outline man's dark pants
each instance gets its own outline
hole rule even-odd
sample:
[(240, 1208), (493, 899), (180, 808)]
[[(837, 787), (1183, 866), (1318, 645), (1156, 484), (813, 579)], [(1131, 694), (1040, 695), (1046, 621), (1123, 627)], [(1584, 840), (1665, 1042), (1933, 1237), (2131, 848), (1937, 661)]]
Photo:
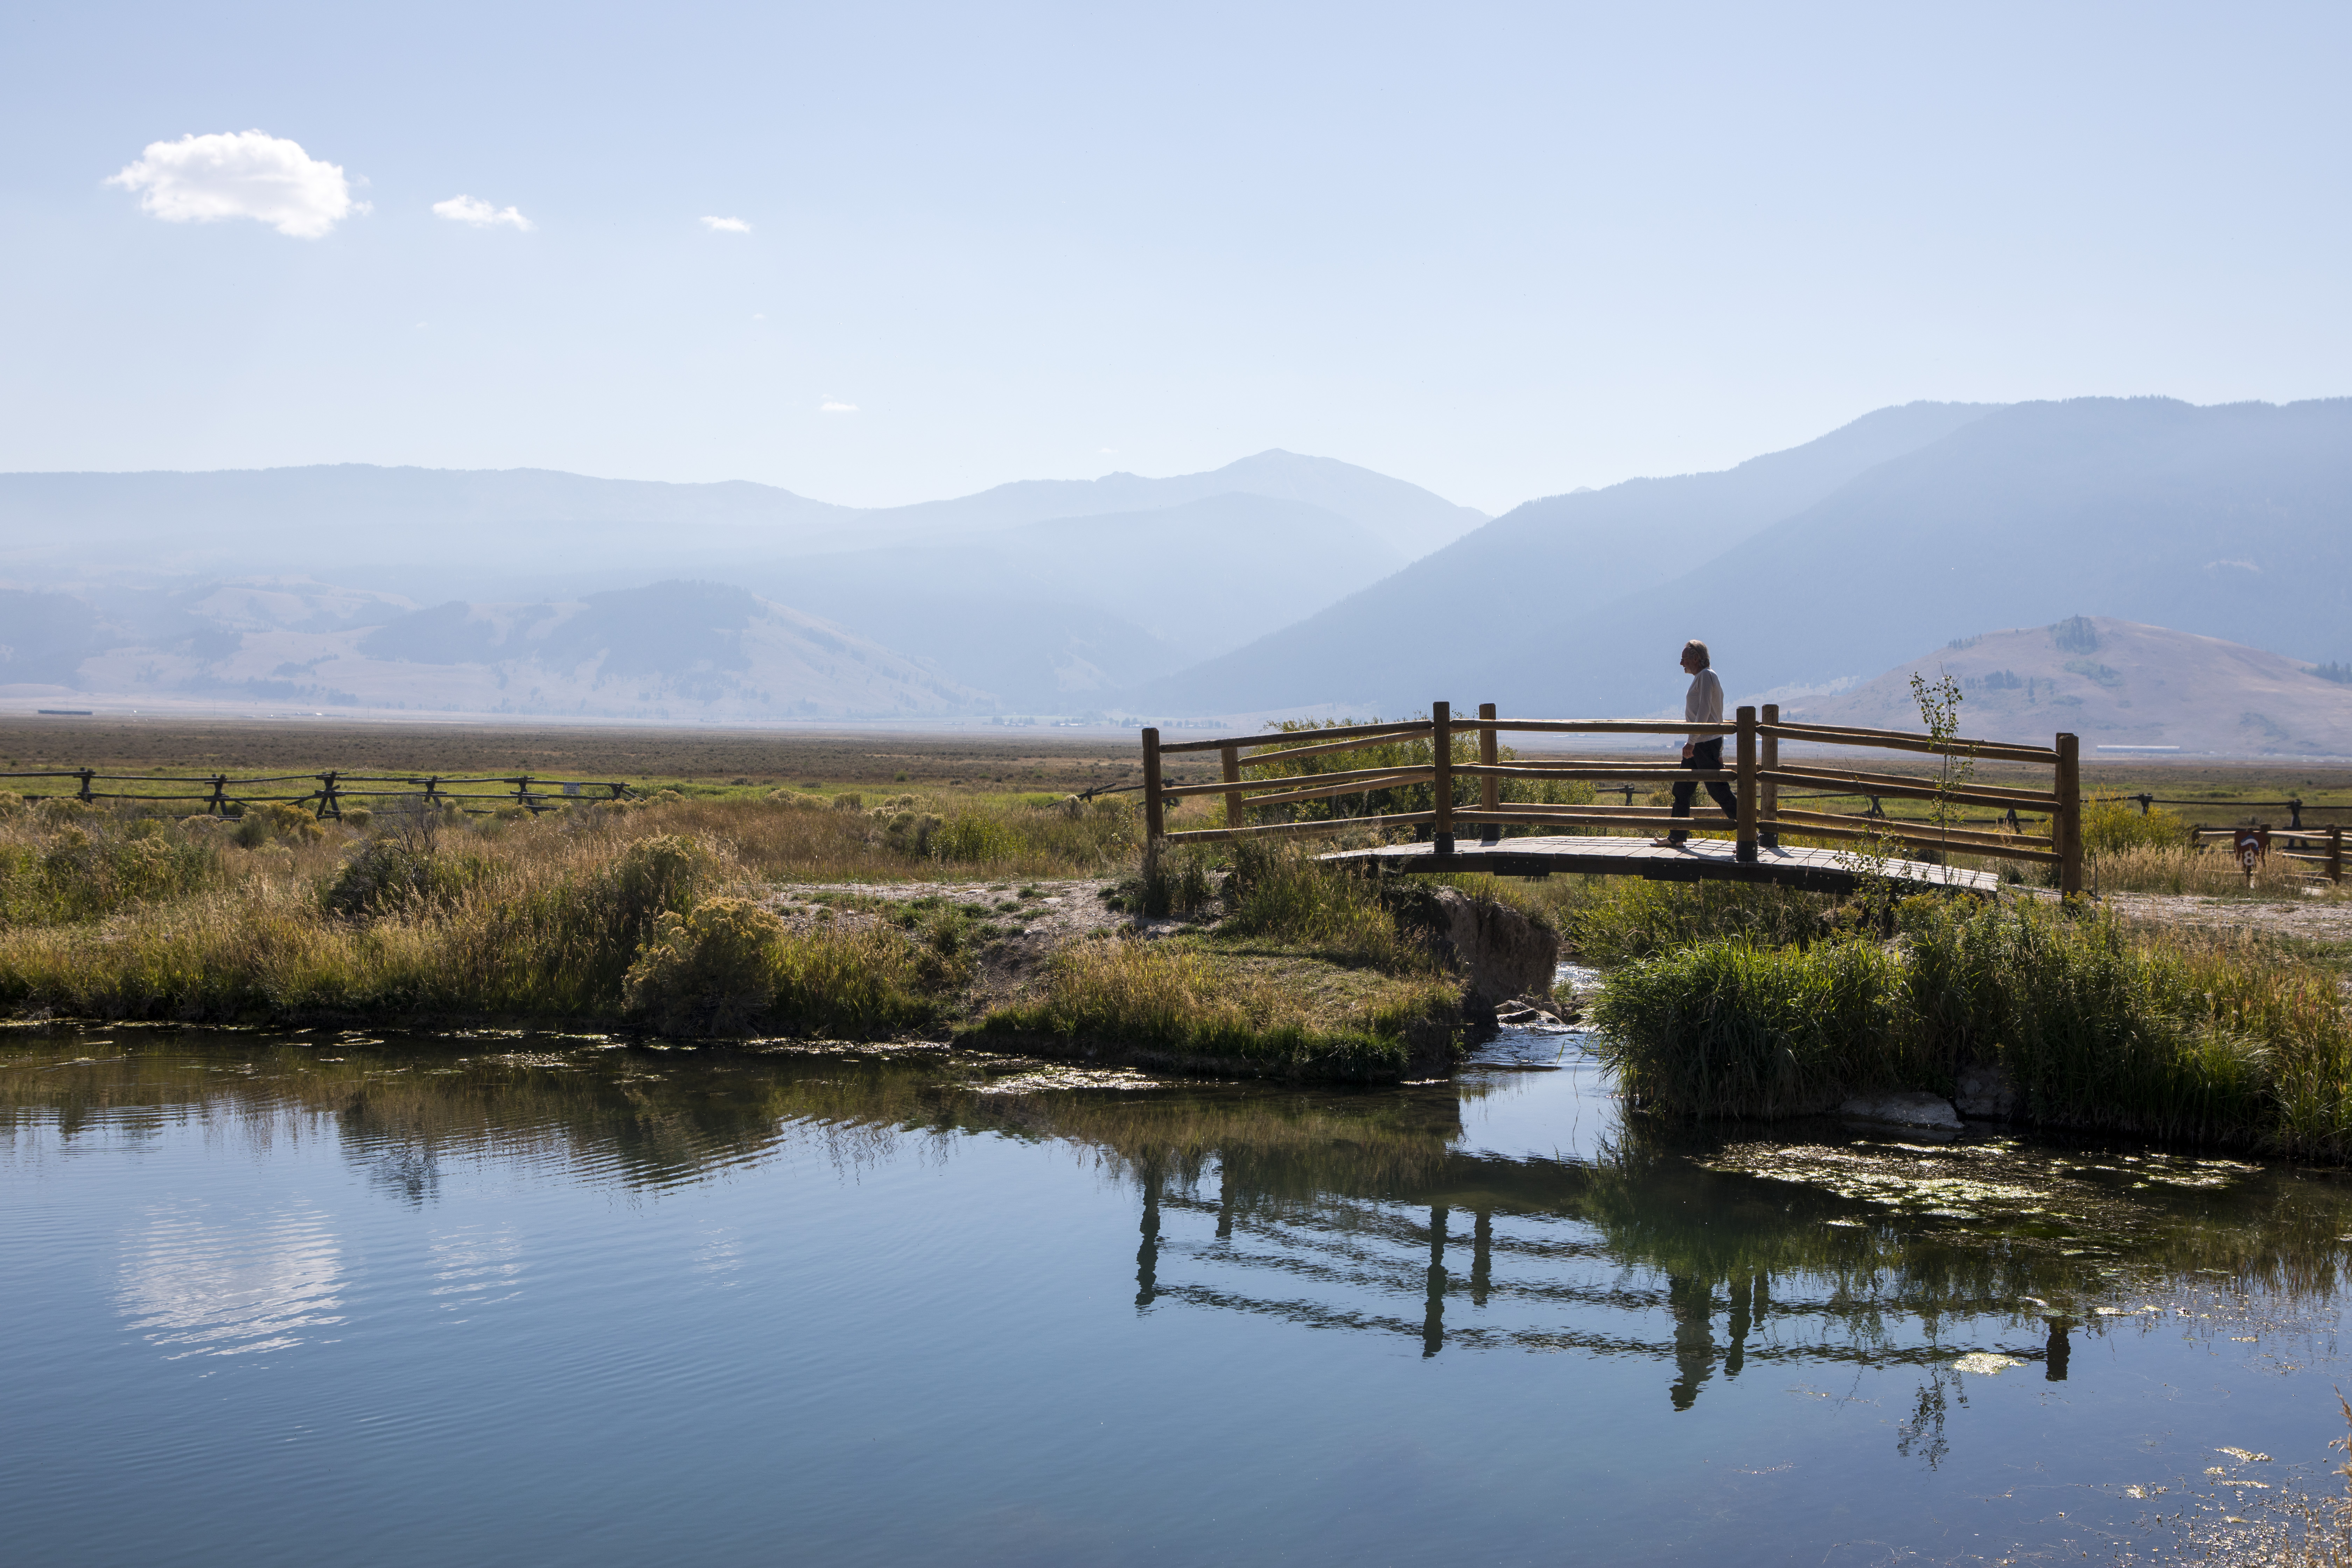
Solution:
[[(1722, 764), (1723, 738), (1719, 736), (1696, 744), (1691, 756), (1684, 761), (1683, 765), (1693, 770), (1720, 771)], [(1736, 824), (1738, 819), (1738, 798), (1729, 784), (1710, 780), (1705, 784), (1710, 796)], [(1694, 780), (1674, 784), (1672, 816), (1678, 817), (1689, 817), (1698, 782)], [(1670, 841), (1678, 844), (1687, 840), (1687, 832), (1677, 829), (1670, 834)]]

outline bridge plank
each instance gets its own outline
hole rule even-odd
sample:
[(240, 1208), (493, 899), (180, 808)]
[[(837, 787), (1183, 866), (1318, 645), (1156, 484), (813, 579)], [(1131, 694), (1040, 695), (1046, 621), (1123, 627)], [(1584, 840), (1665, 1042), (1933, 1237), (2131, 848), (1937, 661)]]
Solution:
[[(1862, 879), (1836, 851), (1811, 847), (1760, 847), (1753, 863), (1737, 860), (1731, 839), (1694, 839), (1678, 847), (1660, 847), (1636, 837), (1546, 836), (1505, 839), (1490, 845), (1459, 840), (1453, 854), (1440, 857), (1431, 842), (1325, 854), (1321, 858), (1330, 862), (1369, 861), (1386, 869), (1406, 872), (1458, 872), (1543, 877), (1556, 872), (1638, 876), (1659, 880), (1716, 879), (1780, 884), (1839, 894), (1853, 891)], [(1919, 886), (1997, 893), (2001, 884), (1994, 873), (1907, 860), (1886, 861), (1882, 873), (1894, 880)]]

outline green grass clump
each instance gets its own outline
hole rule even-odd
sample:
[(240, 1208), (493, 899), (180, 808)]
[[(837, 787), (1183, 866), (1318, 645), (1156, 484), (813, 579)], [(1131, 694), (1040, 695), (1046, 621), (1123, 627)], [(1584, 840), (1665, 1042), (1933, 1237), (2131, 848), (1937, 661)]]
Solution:
[(1990, 909), (1966, 899), (1944, 904), (1922, 899), (1906, 903), (1904, 940), (1885, 946), (1853, 936), (1774, 949), (1740, 938), (1716, 938), (1636, 962), (1610, 975), (1593, 1009), (1605, 1058), (1646, 1107), (1686, 1116), (1773, 1116), (1829, 1108), (1849, 1094), (1898, 1088), (1952, 1093), (1961, 1068), (1980, 1062), (2007, 1069), (2031, 1121), (2337, 1158), (2352, 1153), (2352, 1020), (2328, 975), (2242, 944), (2189, 945), (2133, 931), (2109, 914), (2067, 914), (2033, 903)]
[(1377, 880), (1369, 875), (1318, 861), (1312, 847), (1262, 840), (1237, 843), (1228, 882), (1228, 916), (1218, 931), (1222, 938), (1250, 938), (1307, 951), (1331, 961), (1402, 973), (1431, 970), (1433, 964), (1426, 942), (1402, 928)]
[(1278, 1075), (1391, 1081), (1418, 1056), (1448, 1054), (1462, 1027), (1458, 987), (1439, 978), (1389, 977), (1345, 971), (1329, 990), (1305, 984), (1294, 966), (1278, 970), (1235, 963), (1182, 941), (1109, 940), (1078, 942), (1056, 954), (1044, 996), (998, 1009), (982, 1022), (982, 1036), (1047, 1036), (1142, 1049), (1163, 1058), (1235, 1064)]

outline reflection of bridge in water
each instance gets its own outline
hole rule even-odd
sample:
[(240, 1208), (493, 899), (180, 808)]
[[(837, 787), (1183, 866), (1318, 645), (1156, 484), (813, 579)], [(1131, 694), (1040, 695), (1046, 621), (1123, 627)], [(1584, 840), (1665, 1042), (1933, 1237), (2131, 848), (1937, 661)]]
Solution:
[[(1716, 1372), (1731, 1380), (1753, 1364), (1945, 1368), (1966, 1348), (1928, 1338), (1904, 1343), (1888, 1324), (1917, 1305), (1806, 1272), (1748, 1268), (1713, 1277), (1644, 1267), (1594, 1224), (1556, 1210), (1520, 1207), (1472, 1184), (1454, 1201), (1423, 1205), (1354, 1196), (1274, 1199), (1246, 1194), (1221, 1169), (1213, 1201), (1144, 1162), (1134, 1169), (1141, 1196), (1135, 1303), (1139, 1311), (1167, 1301), (1267, 1317), (1308, 1327), (1418, 1338), (1424, 1359), (1455, 1345), (1646, 1357), (1675, 1366), (1668, 1396), (1675, 1410), (1690, 1408)], [(2053, 1313), (2032, 1326), (2040, 1346), (2004, 1345), (2002, 1354), (2041, 1364), (2048, 1381), (2066, 1379), (2073, 1321)], [(1929, 1312), (1936, 1318), (2013, 1317), (2018, 1297), (2002, 1289), (1937, 1300)], [(1581, 1167), (1459, 1158), (1449, 1164), (1494, 1165), (1513, 1187), (1538, 1175), (1576, 1185)]]

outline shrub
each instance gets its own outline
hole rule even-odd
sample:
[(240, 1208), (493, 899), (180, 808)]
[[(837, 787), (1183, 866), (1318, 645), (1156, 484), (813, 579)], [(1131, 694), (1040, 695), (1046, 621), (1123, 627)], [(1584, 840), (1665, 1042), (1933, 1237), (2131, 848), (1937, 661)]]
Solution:
[(238, 845), (250, 849), (285, 838), (308, 843), (324, 837), (324, 828), (310, 813), (297, 805), (285, 803), (268, 803), (247, 807), (240, 818), (233, 838)]
[(416, 904), (447, 904), (488, 876), (490, 867), (482, 857), (446, 855), (423, 836), (403, 834), (373, 838), (352, 854), (324, 890), (323, 900), (329, 910), (350, 919), (376, 917)]
[(624, 988), (625, 1011), (664, 1033), (688, 1036), (739, 1035), (770, 1008), (776, 993), (776, 947), (784, 929), (777, 917), (754, 902), (740, 898), (717, 898), (685, 912), (662, 913), (651, 936), (626, 973)]
[(2085, 853), (2097, 858), (2145, 847), (2169, 848), (2188, 843), (2188, 827), (2176, 814), (2158, 806), (2143, 815), (2137, 803), (2126, 797), (2094, 795), (2083, 803), (2081, 825)]

